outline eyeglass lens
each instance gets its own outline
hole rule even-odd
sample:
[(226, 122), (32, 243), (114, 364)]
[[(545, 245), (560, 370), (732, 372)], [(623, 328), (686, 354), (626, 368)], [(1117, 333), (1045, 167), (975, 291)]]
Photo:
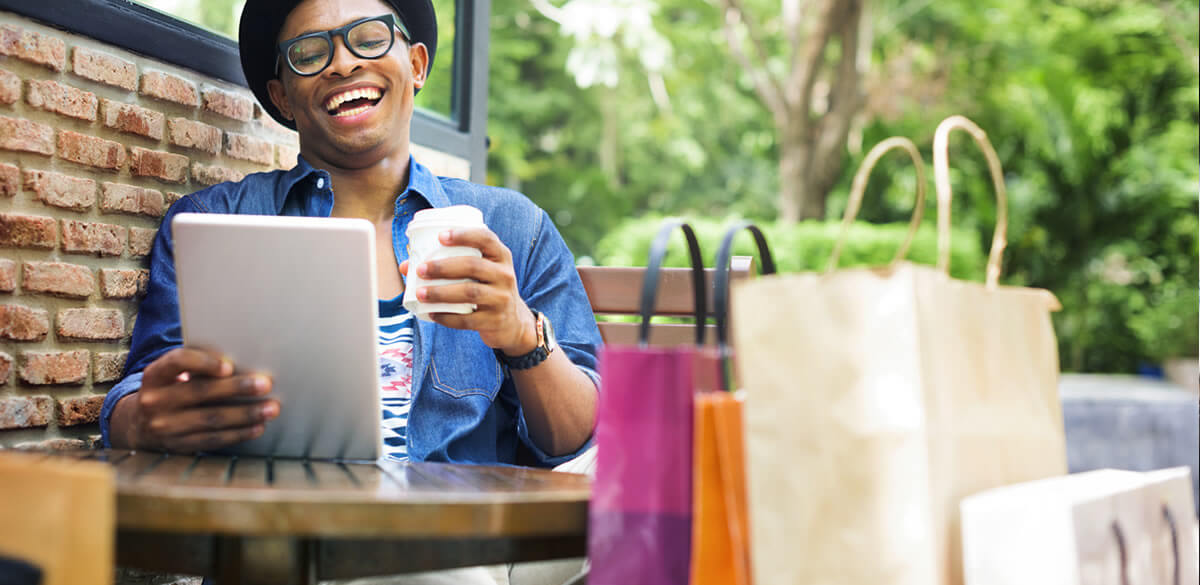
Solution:
[[(390, 48), (393, 41), (392, 28), (388, 23), (378, 20), (372, 20), (357, 24), (346, 32), (344, 42), (349, 50), (359, 58), (370, 59), (382, 57)], [(328, 36), (314, 36), (301, 39), (288, 48), (287, 57), (292, 66), (302, 74), (314, 74), (324, 69), (331, 59), (332, 47), (332, 38)]]

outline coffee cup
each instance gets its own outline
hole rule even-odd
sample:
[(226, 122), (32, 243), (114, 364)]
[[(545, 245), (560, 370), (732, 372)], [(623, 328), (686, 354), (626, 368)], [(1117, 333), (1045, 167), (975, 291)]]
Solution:
[(409, 263), (402, 303), (404, 308), (422, 320), (431, 321), (430, 314), (437, 313), (470, 314), (477, 308), (473, 303), (430, 303), (418, 301), (416, 292), (420, 287), (437, 286), (466, 282), (470, 279), (442, 279), (424, 280), (417, 275), (417, 266), (421, 263), (440, 259), (464, 256), (482, 257), (480, 249), (467, 246), (447, 246), (440, 243), (438, 236), (443, 230), (485, 227), (481, 210), (467, 205), (457, 205), (448, 207), (425, 209), (415, 213), (407, 228)]

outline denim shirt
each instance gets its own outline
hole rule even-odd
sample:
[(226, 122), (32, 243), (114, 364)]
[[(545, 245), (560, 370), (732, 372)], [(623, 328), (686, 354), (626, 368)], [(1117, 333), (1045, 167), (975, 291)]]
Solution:
[[(414, 340), (413, 400), (408, 431), (410, 459), (470, 463), (516, 463), (519, 444), (533, 454), (540, 465), (549, 466), (564, 462), (579, 452), (553, 458), (533, 444), (512, 377), (474, 331), (451, 329), (431, 322), (419, 321)], [(595, 355), (602, 340), (571, 253), (546, 213), (520, 193), (435, 175), (410, 158), (409, 185), (397, 198), (392, 238), (397, 263), (407, 258), (404, 231), (414, 199), (421, 208), (466, 204), (481, 209), (485, 222), (511, 251), (519, 292), (526, 304), (546, 314), (554, 325), (560, 350), (599, 386)], [(166, 213), (151, 250), (149, 288), (139, 308), (123, 379), (107, 393), (99, 420), (104, 444), (110, 445), (110, 420), (116, 401), (140, 388), (143, 368), (169, 350), (182, 345), (170, 220), (178, 213), (191, 212), (328, 217), (335, 201), (328, 172), (311, 167), (302, 157), (292, 170), (251, 174), (238, 183), (222, 183), (181, 198)], [(374, 419), (361, 424), (379, 425)]]

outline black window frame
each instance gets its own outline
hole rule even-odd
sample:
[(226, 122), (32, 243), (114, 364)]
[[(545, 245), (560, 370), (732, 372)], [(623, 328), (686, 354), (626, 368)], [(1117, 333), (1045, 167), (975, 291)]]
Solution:
[[(234, 40), (146, 6), (127, 0), (54, 0), (50, 1), (0, 0), (0, 9), (151, 58), (245, 87), (246, 83), (241, 70), (237, 44)], [(487, 142), (486, 137), (490, 0), (457, 0), (451, 108), (453, 119), (420, 109), (413, 113), (412, 142), (467, 160), (470, 164), (471, 180), (482, 183), (486, 178)]]

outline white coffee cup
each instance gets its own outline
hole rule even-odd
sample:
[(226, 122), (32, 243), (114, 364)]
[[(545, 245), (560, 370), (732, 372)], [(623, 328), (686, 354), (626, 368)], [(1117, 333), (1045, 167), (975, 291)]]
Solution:
[(435, 313), (469, 314), (476, 310), (476, 305), (469, 303), (424, 303), (417, 299), (416, 292), (420, 287), (435, 286), (465, 282), (469, 279), (444, 279), (424, 280), (417, 275), (417, 266), (424, 262), (447, 258), (463, 256), (481, 257), (483, 253), (478, 248), (463, 246), (446, 246), (440, 243), (438, 236), (443, 230), (454, 229), (485, 227), (481, 210), (467, 205), (457, 205), (448, 207), (425, 209), (415, 213), (407, 228), (409, 263), (402, 305), (421, 320), (431, 321), (430, 314)]

